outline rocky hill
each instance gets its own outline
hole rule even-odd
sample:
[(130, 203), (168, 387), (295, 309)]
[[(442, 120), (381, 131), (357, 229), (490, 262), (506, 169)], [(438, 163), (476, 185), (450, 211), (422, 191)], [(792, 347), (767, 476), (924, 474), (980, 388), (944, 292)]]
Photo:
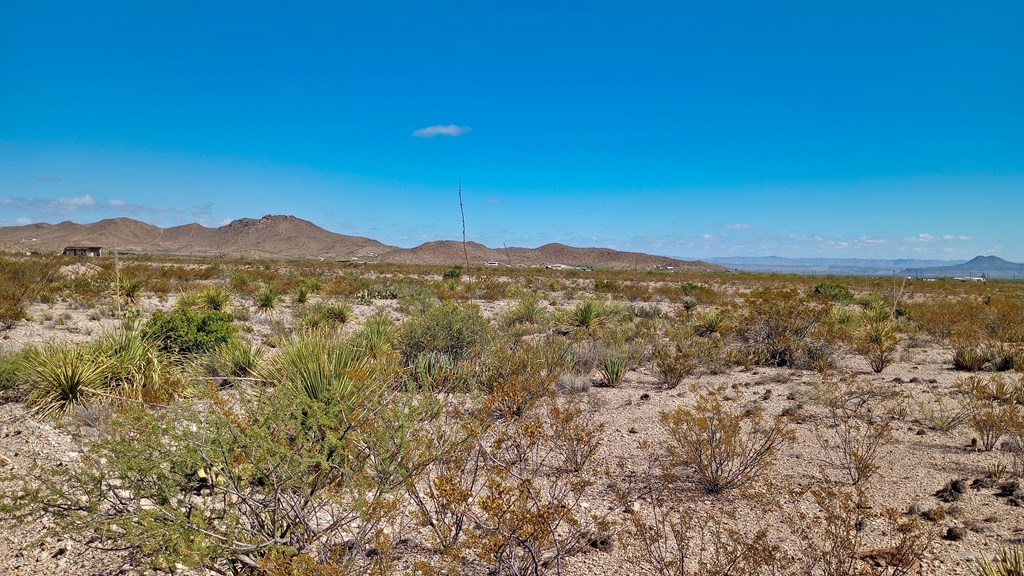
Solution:
[(324, 229), (306, 220), (286, 215), (268, 215), (259, 219), (243, 218), (215, 228), (194, 224), (163, 228), (128, 218), (109, 219), (90, 224), (80, 224), (67, 221), (56, 224), (36, 224), (0, 228), (0, 249), (13, 252), (57, 253), (67, 246), (96, 246), (125, 253), (142, 253), (215, 257), (304, 258), (331, 260), (372, 261), (418, 264), (457, 264), (465, 262), (467, 251), (472, 265), (494, 262), (524, 266), (555, 264), (612, 268), (651, 268), (660, 266), (694, 270), (715, 270), (723, 268), (714, 264), (632, 252), (624, 252), (603, 248), (580, 248), (557, 244), (549, 244), (536, 248), (493, 249), (477, 243), (467, 243), (465, 253), (461, 241), (432, 241), (410, 249), (390, 246), (369, 238), (338, 234)]

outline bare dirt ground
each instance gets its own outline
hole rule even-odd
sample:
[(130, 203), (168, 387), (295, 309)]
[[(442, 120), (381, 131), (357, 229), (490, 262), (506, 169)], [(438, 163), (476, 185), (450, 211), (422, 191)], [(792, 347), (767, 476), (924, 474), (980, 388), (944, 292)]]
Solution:
[[(929, 430), (915, 419), (919, 408), (941, 398), (953, 398), (961, 373), (952, 370), (949, 349), (918, 341), (902, 344), (897, 361), (880, 375), (872, 374), (865, 360), (852, 354), (842, 357), (840, 371), (855, 372), (863, 382), (898, 387), (910, 396), (891, 441), (881, 450), (879, 472), (870, 485), (874, 507), (907, 510), (913, 505), (924, 511), (942, 507), (945, 516), (932, 524), (937, 537), (920, 566), (920, 575), (968, 575), (980, 555), (992, 556), (1002, 545), (1024, 541), (1024, 514), (994, 487), (971, 487), (954, 503), (942, 503), (933, 494), (952, 479), (964, 479), (968, 485), (986, 475), (986, 469), (1000, 462), (1012, 467), (1012, 456), (1001, 449), (985, 453), (972, 446), (973, 432), (965, 426), (948, 433)], [(814, 372), (777, 368), (733, 368), (720, 374), (690, 378), (673, 390), (658, 389), (655, 378), (647, 369), (629, 372), (622, 386), (615, 388), (594, 387), (583, 393), (606, 429), (596, 468), (607, 472), (587, 506), (608, 512), (613, 521), (622, 524), (628, 514), (642, 513), (647, 503), (641, 499), (631, 509), (623, 509), (612, 493), (634, 475), (641, 474), (665, 438), (657, 415), (678, 405), (692, 405), (695, 388), (723, 387), (722, 398), (733, 407), (757, 406), (770, 415), (796, 414), (797, 437), (773, 468), (774, 480), (801, 486), (817, 474), (822, 453), (809, 424), (823, 417), (824, 409), (810, 400), (821, 377)], [(0, 534), (0, 573), (22, 576), (60, 574), (152, 574), (144, 559), (133, 559), (123, 551), (99, 548), (98, 544), (45, 535), (48, 525), (40, 520)], [(0, 476), (15, 476), (40, 464), (73, 466), (83, 453), (88, 434), (87, 418), (70, 418), (60, 422), (32, 417), (23, 403), (0, 403)], [(0, 352), (15, 350), (28, 344), (52, 341), (84, 342), (117, 325), (111, 318), (66, 304), (34, 305), (29, 311), (32, 318), (3, 333)], [(583, 576), (643, 573), (638, 567), (625, 561), (620, 541), (609, 551), (590, 550), (569, 559), (566, 574)], [(265, 340), (276, 322), (290, 322), (286, 308), (270, 316), (251, 315), (252, 337)], [(374, 310), (391, 302), (354, 306), (354, 326)], [(138, 305), (144, 315), (170, 304), (149, 298)], [(955, 541), (940, 538), (951, 527), (966, 529), (965, 538)], [(485, 316), (498, 314), (508, 303), (482, 303)], [(761, 519), (777, 530), (787, 530), (777, 519)], [(866, 547), (879, 536), (867, 527)]]

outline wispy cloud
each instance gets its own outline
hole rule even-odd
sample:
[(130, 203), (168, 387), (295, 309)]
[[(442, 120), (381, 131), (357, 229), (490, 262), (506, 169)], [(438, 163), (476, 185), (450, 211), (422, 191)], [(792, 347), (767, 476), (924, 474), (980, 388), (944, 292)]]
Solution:
[(931, 242), (935, 241), (936, 237), (933, 235), (928, 233), (923, 233), (913, 236), (904, 238), (905, 241), (914, 243)]
[(431, 138), (437, 136), (444, 136), (455, 137), (463, 135), (470, 131), (472, 127), (466, 126), (461, 126), (454, 124), (446, 125), (432, 125), (415, 130), (412, 135), (419, 138)]
[(43, 198), (0, 197), (0, 206), (8, 206), (16, 209), (46, 212), (73, 212), (81, 209), (96, 206), (96, 201), (88, 194), (80, 197), (60, 198), (55, 199)]
[(58, 182), (62, 180), (61, 176), (49, 175), (45, 175), (38, 178), (40, 181), (49, 182)]
[(884, 238), (880, 238), (868, 236), (861, 236), (858, 241), (865, 244), (888, 244), (891, 240)]
[(968, 241), (973, 239), (973, 237), (969, 235), (958, 235), (949, 234), (941, 236), (945, 240), (953, 240)]
[(738, 223), (733, 224), (726, 224), (726, 228), (738, 230), (748, 229), (752, 228), (752, 224)]

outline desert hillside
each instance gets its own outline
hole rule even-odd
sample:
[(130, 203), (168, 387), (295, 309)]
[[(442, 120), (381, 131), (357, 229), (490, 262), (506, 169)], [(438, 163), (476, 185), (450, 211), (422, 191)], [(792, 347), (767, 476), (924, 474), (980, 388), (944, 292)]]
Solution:
[(555, 243), (535, 248), (492, 249), (477, 243), (468, 243), (465, 252), (461, 241), (431, 241), (410, 249), (390, 246), (373, 239), (334, 233), (305, 220), (289, 215), (267, 215), (259, 219), (243, 218), (214, 229), (194, 223), (165, 229), (128, 218), (107, 219), (91, 224), (80, 224), (67, 221), (56, 224), (44, 223), (0, 228), (0, 249), (7, 251), (45, 253), (59, 251), (68, 246), (96, 246), (123, 252), (212, 257), (222, 256), (237, 257), (306, 258), (329, 260), (374, 261), (414, 264), (457, 264), (465, 262), (467, 253), (470, 264), (479, 265), (489, 262), (526, 266), (557, 264), (611, 268), (643, 268), (666, 267), (702, 271), (723, 269), (715, 264), (601, 248), (578, 248)]

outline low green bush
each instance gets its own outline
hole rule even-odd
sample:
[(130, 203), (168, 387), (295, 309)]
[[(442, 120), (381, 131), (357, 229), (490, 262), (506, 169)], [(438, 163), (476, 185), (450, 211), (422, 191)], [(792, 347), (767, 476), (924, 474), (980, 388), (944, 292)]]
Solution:
[(838, 302), (847, 302), (853, 300), (853, 293), (846, 287), (840, 284), (825, 282), (817, 284), (813, 289), (812, 292)]
[(408, 320), (400, 326), (398, 341), (403, 356), (407, 361), (417, 357), (424, 352), (434, 352), (442, 354), (456, 361), (463, 359), (483, 343), (488, 332), (489, 324), (480, 314), (477, 309), (459, 305), (453, 302), (444, 302), (433, 306), (423, 313)]
[(225, 312), (207, 311), (194, 312), (184, 308), (177, 308), (169, 312), (157, 311), (141, 328), (142, 335), (158, 343), (159, 348), (165, 352), (182, 355), (198, 354), (211, 351), (228, 342), (236, 332), (231, 315)]

